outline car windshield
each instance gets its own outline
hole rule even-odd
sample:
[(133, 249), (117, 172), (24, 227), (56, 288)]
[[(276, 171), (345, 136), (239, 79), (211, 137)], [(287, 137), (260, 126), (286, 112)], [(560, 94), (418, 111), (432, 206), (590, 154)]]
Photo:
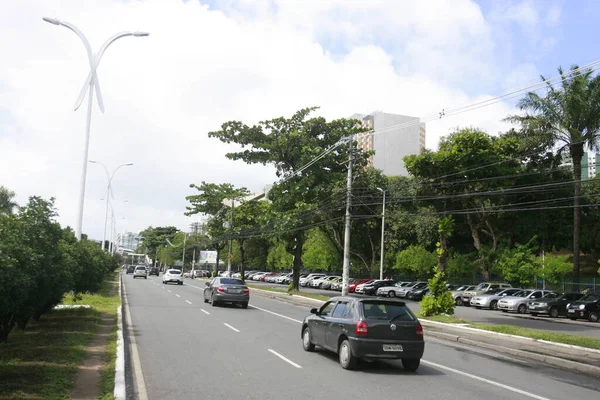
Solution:
[(486, 292), (488, 294), (496, 294), (504, 290), (505, 289), (496, 288), (494, 289), (492, 289)]
[(415, 317), (408, 308), (403, 303), (379, 301), (365, 301), (361, 302), (363, 314), (366, 319), (373, 319), (403, 321), (414, 321)]
[(136, 269), (137, 270), (144, 270), (147, 268), (138, 266)]
[(590, 302), (596, 301), (600, 301), (600, 295), (594, 294), (589, 294), (587, 295), (579, 300), (579, 301)]
[(477, 285), (474, 290), (478, 291), (483, 290), (485, 290), (489, 285), (485, 283), (481, 283)]
[(227, 278), (222, 278), (219, 280), (220, 284), (231, 285), (241, 285), (245, 284), (239, 279)]
[(417, 284), (413, 287), (416, 289), (420, 289), (423, 288), (427, 286), (427, 283), (423, 282)]
[(526, 297), (533, 292), (529, 290), (523, 290), (518, 292), (517, 292), (512, 295), (512, 297)]
[(168, 270), (167, 272), (172, 275), (180, 275), (181, 273), (181, 271), (180, 270), (176, 270), (172, 269), (173, 270)]
[(542, 297), (544, 298), (542, 299), (555, 299), (563, 296), (565, 294), (561, 293), (559, 293), (551, 292)]

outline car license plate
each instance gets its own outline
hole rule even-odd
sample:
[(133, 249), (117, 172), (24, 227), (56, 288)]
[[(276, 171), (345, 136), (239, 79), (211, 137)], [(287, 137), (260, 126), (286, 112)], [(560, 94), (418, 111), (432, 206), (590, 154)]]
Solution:
[(573, 313), (576, 311), (573, 309), (569, 309), (568, 311), (569, 313)]
[(530, 309), (536, 309), (536, 306), (529, 306)]
[(241, 293), (241, 289), (229, 289), (229, 292), (232, 293)]
[(383, 347), (383, 351), (390, 352), (402, 352), (403, 350), (403, 349), (402, 345), (388, 345), (384, 344)]

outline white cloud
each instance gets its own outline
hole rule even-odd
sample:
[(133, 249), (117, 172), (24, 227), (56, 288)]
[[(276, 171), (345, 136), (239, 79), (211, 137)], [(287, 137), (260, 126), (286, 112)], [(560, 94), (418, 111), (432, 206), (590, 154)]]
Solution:
[(553, 4), (549, 9), (546, 15), (546, 23), (549, 27), (553, 27), (557, 26), (560, 22), (562, 14), (562, 12), (561, 7), (557, 4)]
[[(172, 224), (184, 229), (192, 220), (183, 216), (190, 182), (229, 182), (256, 190), (275, 179), (271, 168), (226, 160), (223, 154), (236, 148), (207, 137), (207, 133), (233, 118), (247, 123), (288, 114), (307, 106), (322, 106), (318, 113), (332, 119), (375, 110), (419, 116), (442, 108), (471, 102), (490, 95), (483, 92), (475, 99), (459, 88), (462, 82), (477, 86), (478, 79), (504, 79), (494, 72), (490, 29), (476, 4), (468, 1), (439, 1), (435, 5), (389, 1), (310, 1), (311, 8), (304, 2), (246, 2), (228, 1), (217, 11), (196, 1), (160, 0), (134, 1), (104, 0), (9, 2), (0, 11), (0, 36), (11, 39), (0, 42), (0, 51), (5, 57), (0, 66), (0, 108), (8, 110), (10, 117), (0, 125), (0, 183), (16, 191), (22, 203), (31, 194), (56, 197), (61, 223), (74, 225), (79, 187), (86, 105), (74, 113), (71, 108), (89, 70), (83, 46), (75, 35), (64, 28), (42, 22), (41, 16), (52, 16), (72, 22), (82, 29), (96, 50), (109, 35), (122, 30), (147, 30), (152, 34), (146, 38), (122, 38), (105, 53), (98, 72), (107, 112), (102, 116), (94, 104), (89, 158), (103, 161), (110, 168), (132, 161), (136, 166), (119, 170), (114, 180), (115, 206), (119, 229), (139, 230), (149, 225)], [(428, 147), (436, 147), (438, 138), (456, 125), (475, 125), (494, 132), (504, 127), (499, 121), (509, 112), (508, 106), (497, 105), (428, 124)], [(106, 179), (101, 166), (89, 164), (84, 229), (97, 239), (102, 236)]]

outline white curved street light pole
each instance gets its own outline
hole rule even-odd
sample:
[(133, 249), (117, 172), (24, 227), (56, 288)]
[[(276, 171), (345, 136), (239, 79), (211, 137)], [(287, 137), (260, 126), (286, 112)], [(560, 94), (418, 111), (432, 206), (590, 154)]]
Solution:
[(382, 221), (381, 241), (380, 262), (380, 280), (383, 280), (383, 269), (384, 255), (385, 223), (385, 204), (386, 192), (385, 190), (380, 188), (376, 188), (377, 190), (382, 192), (383, 194), (383, 200)]
[(99, 161), (91, 160), (88, 162), (101, 165), (104, 169), (106, 174), (107, 180), (106, 204), (105, 209), (104, 229), (102, 246), (102, 250), (105, 250), (105, 246), (107, 225), (108, 214), (109, 202), (109, 198), (111, 195), (111, 183), (113, 178), (115, 174), (121, 167), (128, 166), (133, 166), (133, 163), (128, 163), (118, 166), (110, 176), (106, 165)]
[(65, 27), (74, 32), (82, 41), (86, 49), (90, 66), (90, 71), (73, 109), (77, 110), (80, 106), (89, 87), (87, 116), (86, 123), (86, 132), (84, 148), (80, 189), (79, 203), (76, 227), (76, 236), (79, 241), (81, 239), (85, 191), (87, 171), (91, 118), (94, 89), (96, 90), (96, 95), (100, 111), (104, 114), (104, 106), (103, 102), (96, 70), (103, 55), (110, 44), (122, 37), (130, 36), (139, 37), (148, 36), (150, 33), (142, 32), (122, 32), (113, 36), (106, 41), (95, 56), (92, 52), (91, 47), (86, 37), (78, 28), (71, 24), (57, 19), (44, 17), (43, 20), (52, 24)]

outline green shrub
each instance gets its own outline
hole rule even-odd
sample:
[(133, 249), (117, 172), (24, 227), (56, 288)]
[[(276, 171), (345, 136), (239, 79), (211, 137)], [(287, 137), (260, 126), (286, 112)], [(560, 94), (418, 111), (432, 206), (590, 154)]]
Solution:
[(447, 288), (446, 284), (445, 275), (443, 272), (436, 268), (436, 273), (428, 282), (430, 290), (420, 303), (421, 309), (421, 315), (426, 317), (435, 315), (444, 314), (454, 315), (454, 311), (455, 303), (451, 293)]

